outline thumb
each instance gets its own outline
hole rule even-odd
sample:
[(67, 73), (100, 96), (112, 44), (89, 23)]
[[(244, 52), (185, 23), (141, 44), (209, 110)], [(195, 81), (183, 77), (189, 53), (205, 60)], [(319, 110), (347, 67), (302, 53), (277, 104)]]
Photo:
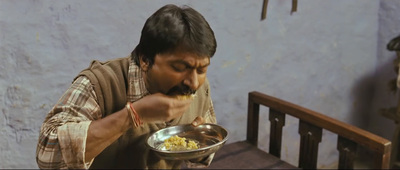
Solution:
[(195, 118), (191, 124), (196, 127), (204, 123), (205, 121), (203, 120), (205, 119), (200, 116), (199, 116)]

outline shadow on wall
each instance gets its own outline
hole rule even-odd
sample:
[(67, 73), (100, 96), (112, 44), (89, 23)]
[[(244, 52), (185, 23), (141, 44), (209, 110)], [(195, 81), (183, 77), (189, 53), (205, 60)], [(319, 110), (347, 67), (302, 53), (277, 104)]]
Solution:
[[(390, 91), (389, 85), (389, 81), (395, 77), (393, 69), (394, 69), (392, 60), (386, 60), (386, 62), (378, 65), (376, 70), (367, 73), (355, 83), (351, 90), (351, 95), (353, 103), (353, 106), (349, 114), (349, 123), (360, 128), (371, 132), (377, 135), (392, 141), (392, 136), (394, 132), (394, 122), (382, 116), (379, 112), (380, 109), (387, 108), (392, 104), (391, 100), (394, 100), (395, 94)], [(362, 146), (357, 148), (358, 156), (355, 161), (355, 166), (358, 168), (372, 168), (373, 166), (371, 159), (373, 150), (369, 150)]]
[(359, 78), (359, 80), (355, 82), (351, 90), (352, 104), (352, 108), (348, 114), (349, 116), (348, 120), (349, 120), (348, 124), (349, 123), (362, 129), (368, 129), (368, 127), (372, 110), (372, 105), (374, 93), (374, 89), (375, 85), (374, 82), (376, 81), (374, 72), (367, 72), (363, 77)]
[(367, 73), (356, 82), (352, 88), (351, 92), (351, 96), (353, 100), (353, 106), (349, 114), (349, 123), (358, 127), (376, 134), (383, 137), (391, 139), (394, 129), (392, 126), (388, 125), (388, 122), (394, 124), (394, 122), (382, 116), (379, 112), (380, 109), (387, 108), (394, 106), (397, 102), (393, 101), (396, 95), (390, 91), (389, 85), (389, 81), (396, 77), (395, 74), (392, 59), (385, 61), (378, 65), (374, 71)]

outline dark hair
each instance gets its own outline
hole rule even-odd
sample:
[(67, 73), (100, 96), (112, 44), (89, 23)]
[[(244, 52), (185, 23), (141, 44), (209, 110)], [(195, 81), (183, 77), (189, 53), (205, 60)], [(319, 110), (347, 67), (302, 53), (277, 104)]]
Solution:
[(154, 59), (157, 54), (170, 53), (174, 52), (178, 48), (184, 52), (187, 52), (195, 54), (199, 56), (205, 56), (212, 57), (215, 53), (217, 44), (215, 38), (214, 33), (205, 19), (199, 12), (187, 6), (181, 8), (174, 5), (165, 5), (148, 18), (144, 25), (141, 34), (140, 42), (132, 52), (131, 56), (137, 65), (140, 65), (139, 56), (143, 57), (144, 60), (149, 62), (150, 66), (154, 63)]

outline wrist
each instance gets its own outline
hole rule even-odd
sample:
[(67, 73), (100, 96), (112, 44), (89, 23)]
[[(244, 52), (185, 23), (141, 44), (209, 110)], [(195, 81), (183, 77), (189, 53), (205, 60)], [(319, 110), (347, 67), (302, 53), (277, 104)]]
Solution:
[(145, 113), (146, 110), (142, 108), (146, 107), (142, 105), (144, 104), (138, 101), (135, 102), (131, 103), (131, 107), (134, 108), (137, 114), (140, 118), (140, 119), (142, 122), (143, 123), (147, 123), (148, 121), (146, 117), (145, 116), (144, 117)]
[(132, 127), (131, 122), (132, 122), (131, 119), (129, 111), (125, 106), (122, 111), (124, 114), (125, 122), (124, 120), (123, 127), (121, 127), (121, 132), (123, 132), (123, 133), (127, 131), (128, 129)]
[(130, 115), (131, 125), (136, 128), (142, 126), (143, 124), (143, 123), (140, 116), (139, 115), (135, 109), (133, 103), (129, 102), (127, 102), (126, 107), (126, 108), (128, 111), (129, 117)]

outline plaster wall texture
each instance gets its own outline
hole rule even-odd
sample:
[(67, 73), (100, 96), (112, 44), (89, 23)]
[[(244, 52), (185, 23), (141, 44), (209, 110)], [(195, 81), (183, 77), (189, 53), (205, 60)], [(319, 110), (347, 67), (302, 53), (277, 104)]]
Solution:
[[(212, 95), (218, 122), (230, 131), (229, 143), (245, 139), (247, 112), (247, 92), (256, 90), (300, 105), (365, 129), (371, 129), (379, 135), (389, 138), (393, 127), (389, 120), (376, 115), (376, 109), (393, 100), (392, 95), (384, 91), (383, 82), (392, 78), (386, 74), (393, 68), (387, 66), (393, 53), (387, 53), (383, 47), (391, 37), (399, 31), (398, 13), (399, 1), (351, 0), (338, 0), (332, 1), (310, 0), (299, 1), (298, 11), (290, 15), (291, 0), (269, 1), (267, 20), (260, 21), (262, 1), (221, 0), (217, 1), (206, 0), (200, 1), (157, 0), (149, 1), (130, 0), (108, 1), (104, 0), (70, 1), (40, 0), (0, 0), (0, 7), (0, 137), (0, 168), (36, 168), (35, 155), (40, 126), (48, 112), (69, 86), (73, 78), (93, 60), (103, 61), (114, 58), (127, 56), (137, 44), (140, 37), (140, 32), (145, 21), (153, 12), (165, 4), (189, 5), (203, 14), (214, 30), (218, 44), (217, 52), (212, 59), (208, 74), (212, 89)], [(298, 121), (289, 117), (285, 126), (282, 158), (290, 163), (297, 165), (299, 140), (297, 129)], [(335, 167), (337, 163), (337, 153), (335, 145), (337, 137), (329, 132), (324, 131), (319, 153), (319, 167)], [(266, 141), (269, 135), (267, 109), (262, 108), (260, 131), (260, 141)], [(260, 143), (261, 148), (267, 150), (268, 143)]]

